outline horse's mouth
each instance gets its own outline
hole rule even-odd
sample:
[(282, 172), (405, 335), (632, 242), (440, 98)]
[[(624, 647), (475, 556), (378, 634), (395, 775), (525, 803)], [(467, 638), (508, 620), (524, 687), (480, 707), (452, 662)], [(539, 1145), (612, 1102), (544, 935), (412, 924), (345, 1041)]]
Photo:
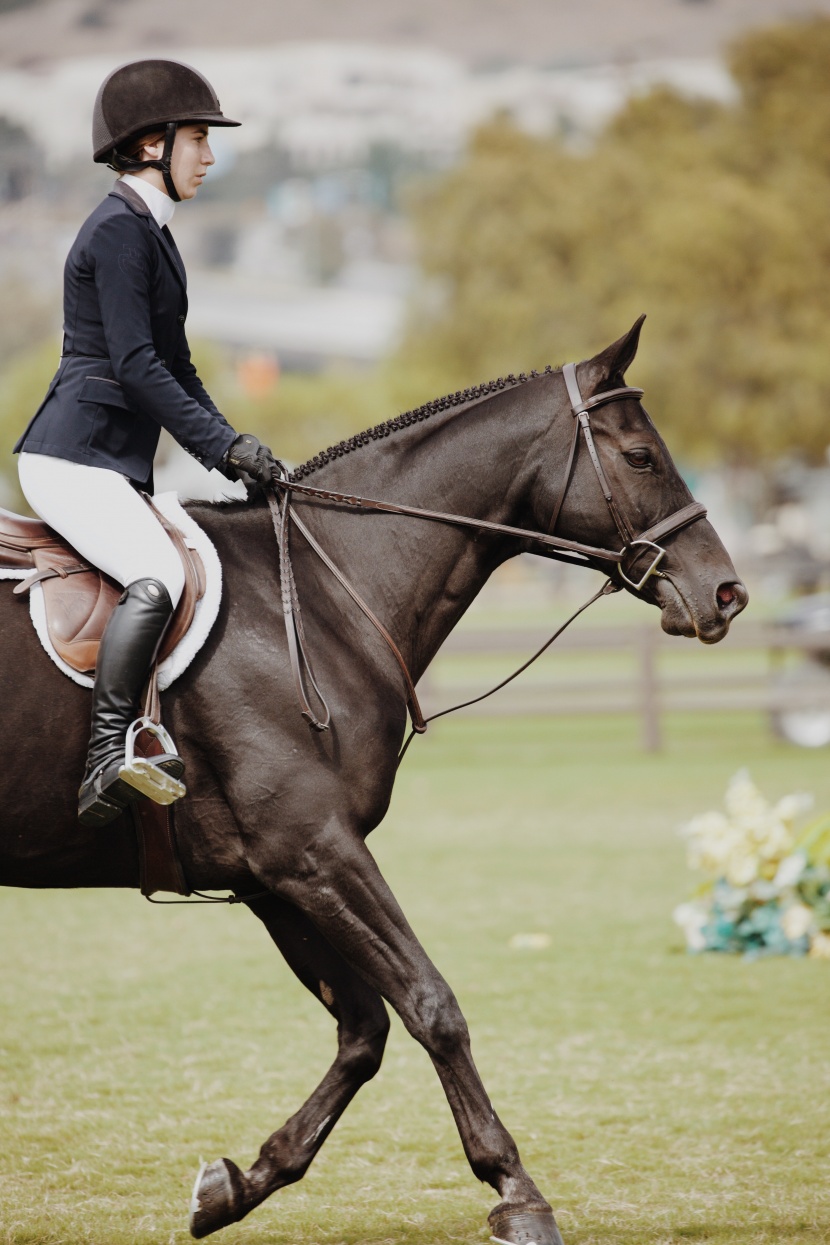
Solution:
[[(685, 592), (674, 579), (662, 575), (656, 590), (657, 603), (661, 611), (661, 627), (667, 634), (699, 639), (703, 644), (715, 644), (724, 638), (734, 617), (744, 609), (748, 601), (748, 592), (740, 581), (731, 581), (720, 585), (711, 595), (705, 591), (701, 593)], [(702, 595), (703, 601), (696, 599)]]

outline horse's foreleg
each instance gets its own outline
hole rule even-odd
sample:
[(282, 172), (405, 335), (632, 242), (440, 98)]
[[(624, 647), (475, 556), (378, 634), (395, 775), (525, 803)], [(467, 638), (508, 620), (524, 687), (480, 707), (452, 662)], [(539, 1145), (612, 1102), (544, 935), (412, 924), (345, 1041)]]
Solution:
[(521, 1163), (515, 1143), (493, 1109), (471, 1056), (468, 1028), (453, 993), (421, 947), (363, 841), (337, 826), (325, 829), (307, 849), (303, 874), (281, 882), (297, 906), (302, 906), (325, 937), (396, 1010), (410, 1033), (425, 1047), (443, 1084), (470, 1165), (477, 1178), (494, 1186), (503, 1200), (489, 1216), (495, 1239), (512, 1244), (562, 1245), (550, 1208)]
[(242, 1218), (276, 1190), (301, 1179), (333, 1127), (362, 1084), (372, 1078), (380, 1066), (389, 1026), (386, 1010), (380, 995), (359, 977), (300, 911), (275, 897), (250, 902), (248, 906), (262, 920), (290, 967), (310, 992), (322, 1002), (338, 1022), (338, 1055), (324, 1079), (298, 1112), (266, 1140), (254, 1165), (245, 1173), (227, 1158), (219, 1160), (200, 1170), (192, 1200), (190, 1228), (194, 1237), (203, 1237)]

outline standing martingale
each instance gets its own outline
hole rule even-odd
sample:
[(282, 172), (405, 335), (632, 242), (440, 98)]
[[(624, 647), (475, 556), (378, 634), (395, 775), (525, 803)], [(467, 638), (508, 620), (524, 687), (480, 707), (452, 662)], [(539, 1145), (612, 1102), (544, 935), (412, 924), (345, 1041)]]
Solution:
[[(222, 1158), (200, 1170), (191, 1206), (191, 1233), (200, 1238), (242, 1218), (277, 1190), (301, 1178), (354, 1095), (379, 1068), (389, 1025), (384, 999), (428, 1053), (440, 1078), (473, 1173), (499, 1193), (489, 1220), (494, 1239), (512, 1245), (560, 1245), (551, 1208), (522, 1165), (515, 1143), (495, 1112), (473, 1062), (467, 1026), (452, 991), (420, 945), (365, 844), (388, 808), (406, 726), (408, 689), (401, 662), (415, 683), (496, 567), (522, 551), (542, 552), (606, 572), (613, 584), (660, 608), (664, 630), (714, 643), (748, 601), (725, 549), (679, 475), (634, 388), (623, 383), (639, 339), (640, 321), (623, 338), (589, 360), (563, 370), (503, 379), (426, 405), (337, 445), (298, 469), (282, 491), (299, 523), (284, 534), (294, 579), (281, 594), (273, 526), (266, 502), (190, 508), (215, 544), (224, 566), (224, 597), (217, 624), (198, 658), (164, 695), (165, 722), (183, 747), (189, 795), (176, 806), (176, 831), (183, 869), (191, 889), (235, 891), (263, 923), (292, 970), (337, 1021), (337, 1052), (331, 1069), (299, 1110), (266, 1140), (248, 1169)], [(46, 658), (10, 590), (0, 593), (0, 706), (4, 752), (0, 838), (0, 884), (32, 887), (139, 886), (133, 829), (124, 818), (97, 832), (77, 824), (75, 798), (84, 760), (90, 694), (63, 677)], [(302, 639), (313, 656), (316, 685), (331, 711), (327, 721), (313, 683), (304, 690), (321, 731), (298, 713), (283, 601), (302, 601)], [(318, 557), (304, 529), (384, 627), (401, 657), (398, 662), (348, 590)], [(369, 496), (384, 504), (351, 502)]]

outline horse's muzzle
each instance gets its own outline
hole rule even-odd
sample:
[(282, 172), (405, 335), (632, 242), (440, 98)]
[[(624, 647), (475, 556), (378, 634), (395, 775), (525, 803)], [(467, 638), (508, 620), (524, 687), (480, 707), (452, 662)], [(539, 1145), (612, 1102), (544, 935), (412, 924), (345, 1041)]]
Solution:
[(693, 587), (682, 584), (682, 577), (663, 573), (655, 584), (656, 603), (661, 610), (661, 627), (667, 634), (698, 638), (702, 643), (713, 644), (724, 638), (733, 619), (746, 607), (749, 597), (745, 585), (739, 580), (724, 581), (713, 590), (704, 585)]

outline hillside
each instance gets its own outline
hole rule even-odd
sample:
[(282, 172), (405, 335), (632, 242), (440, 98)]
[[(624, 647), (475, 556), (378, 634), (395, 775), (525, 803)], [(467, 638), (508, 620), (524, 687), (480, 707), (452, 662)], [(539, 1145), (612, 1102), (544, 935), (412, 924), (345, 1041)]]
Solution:
[(222, 0), (43, 0), (1, 0), (0, 5), (0, 67), (32, 68), (44, 61), (73, 56), (124, 54), (125, 59), (149, 48), (175, 54), (178, 48), (251, 46), (294, 40), (357, 40), (409, 46), (433, 46), (475, 65), (490, 66), (506, 61), (560, 67), (673, 56), (709, 56), (718, 52), (725, 41), (749, 27), (807, 13), (830, 12), (830, 0), (447, 0), (240, 0), (232, 7)]

